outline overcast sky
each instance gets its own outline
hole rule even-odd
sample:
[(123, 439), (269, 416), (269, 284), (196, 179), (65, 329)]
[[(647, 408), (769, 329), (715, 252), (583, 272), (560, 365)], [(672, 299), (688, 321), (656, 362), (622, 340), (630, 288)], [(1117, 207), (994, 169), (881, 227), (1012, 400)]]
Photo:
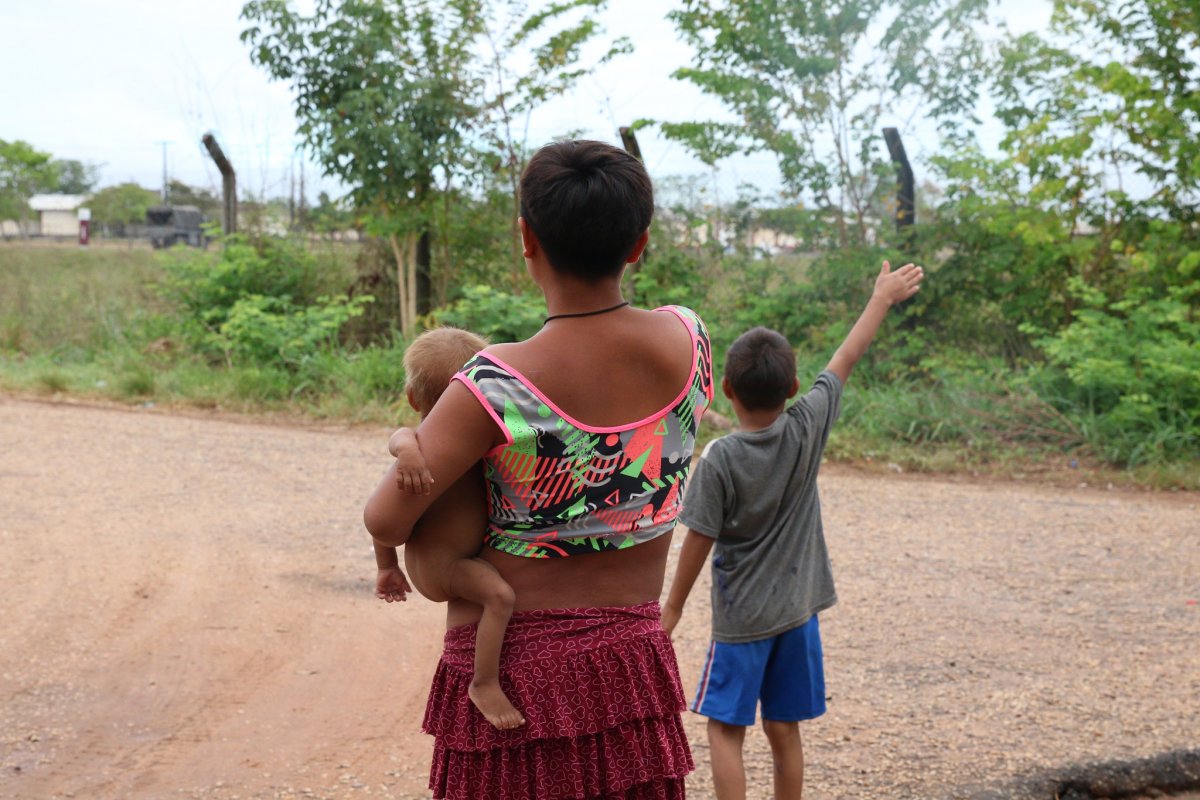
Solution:
[[(0, 0), (0, 139), (22, 139), (57, 157), (101, 164), (101, 186), (131, 180), (150, 188), (161, 188), (164, 148), (170, 177), (207, 188), (219, 187), (219, 175), (199, 143), (204, 132), (212, 130), (238, 170), (240, 188), (257, 195), (287, 195), (292, 173), (297, 173), (295, 124), (289, 88), (250, 63), (247, 48), (239, 41), (241, 0)], [(618, 142), (617, 128), (641, 117), (680, 120), (720, 117), (720, 105), (669, 75), (690, 57), (665, 15), (679, 0), (612, 0), (603, 19), (610, 34), (631, 36), (636, 50), (585, 78), (571, 95), (537, 111), (531, 121), (531, 146), (573, 129), (589, 137)], [(656, 177), (702, 173), (706, 169), (681, 149), (644, 130), (638, 137), (649, 168)], [(1044, 27), (1049, 15), (1049, 0), (1001, 0), (1000, 15), (1017, 31)], [(722, 164), (722, 185), (751, 181), (769, 189), (778, 181), (769, 157)], [(905, 119), (883, 119), (879, 125), (900, 125), (911, 157), (917, 157), (935, 144), (931, 131), (904, 128)], [(322, 187), (337, 195), (339, 187), (311, 166), (305, 171), (310, 198)]]

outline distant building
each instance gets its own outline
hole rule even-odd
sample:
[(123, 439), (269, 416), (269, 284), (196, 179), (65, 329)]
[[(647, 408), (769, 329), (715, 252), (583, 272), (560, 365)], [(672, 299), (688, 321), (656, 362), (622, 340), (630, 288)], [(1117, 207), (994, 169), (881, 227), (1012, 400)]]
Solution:
[(78, 235), (79, 225), (76, 209), (85, 203), (85, 196), (79, 195), (51, 194), (41, 194), (30, 197), (29, 208), (37, 214), (37, 233), (43, 236), (51, 236), (74, 237)]
[(796, 251), (801, 244), (800, 240), (792, 234), (767, 227), (760, 227), (756, 226), (747, 231), (745, 238), (747, 246), (756, 251), (772, 256), (792, 253)]

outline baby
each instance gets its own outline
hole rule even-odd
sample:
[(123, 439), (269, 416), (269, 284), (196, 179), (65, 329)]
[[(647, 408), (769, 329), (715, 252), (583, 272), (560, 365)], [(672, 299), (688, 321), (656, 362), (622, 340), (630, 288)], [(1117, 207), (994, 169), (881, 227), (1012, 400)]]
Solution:
[[(459, 597), (482, 606), (483, 611), (477, 628), (473, 679), (468, 692), (473, 703), (492, 725), (500, 729), (520, 727), (526, 721), (501, 690), (499, 679), (500, 648), (516, 601), (512, 589), (492, 565), (477, 557), (487, 525), (486, 495), (481, 469), (478, 465), (466, 473), (425, 511), (404, 548), (405, 567), (419, 593), (437, 603)], [(421, 334), (404, 353), (407, 402), (424, 420), (461, 366), (488, 344), (481, 337), (460, 329), (444, 327)], [(389, 450), (396, 459), (396, 480), (401, 491), (414, 494), (429, 494), (432, 481), (413, 430), (401, 427), (389, 439)], [(410, 587), (398, 563), (396, 548), (374, 544), (378, 569), (376, 595), (387, 602), (405, 600)]]

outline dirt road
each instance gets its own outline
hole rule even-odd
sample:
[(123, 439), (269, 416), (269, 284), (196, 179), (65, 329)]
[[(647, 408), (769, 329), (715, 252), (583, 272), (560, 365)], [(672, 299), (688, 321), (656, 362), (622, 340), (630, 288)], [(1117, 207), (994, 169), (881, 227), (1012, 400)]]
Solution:
[[(384, 467), (385, 431), (325, 430), (0, 398), (0, 798), (424, 797), (429, 743), (417, 728), (440, 642), (442, 608), (421, 600), (388, 607), (372, 597), (373, 562), (360, 520), (361, 503)], [(822, 480), (823, 500), (841, 603), (823, 616), (830, 714), (805, 726), (809, 799), (962, 797), (1064, 765), (1197, 748), (1200, 719), (1200, 520), (1196, 497), (880, 477), (830, 467)], [(706, 642), (707, 584), (699, 586), (676, 639), (685, 683), (691, 692)], [(769, 796), (770, 769), (761, 732), (748, 735), (752, 797)], [(688, 726), (699, 767), (689, 784), (690, 797), (710, 797), (702, 720), (689, 714)]]

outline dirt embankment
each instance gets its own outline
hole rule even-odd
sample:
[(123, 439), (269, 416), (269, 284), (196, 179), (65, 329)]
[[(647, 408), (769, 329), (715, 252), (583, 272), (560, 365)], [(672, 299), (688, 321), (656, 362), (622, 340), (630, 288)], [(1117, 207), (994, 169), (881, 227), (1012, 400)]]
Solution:
[[(384, 433), (314, 429), (0, 399), (0, 733), (0, 798), (422, 797), (430, 743), (417, 729), (440, 641), (441, 608), (421, 600), (388, 607), (371, 596), (373, 564), (360, 520), (361, 504), (385, 464)], [(810, 799), (972, 797), (1066, 765), (1196, 749), (1200, 720), (1200, 514), (1196, 495), (1158, 495), (869, 476), (830, 467), (822, 479), (822, 499), (841, 603), (823, 616), (830, 712), (804, 727)], [(693, 688), (707, 641), (707, 583), (699, 586), (676, 637), (685, 688)], [(747, 746), (752, 797), (769, 797), (770, 763), (762, 733), (750, 733)], [(703, 719), (688, 715), (688, 727), (699, 767), (689, 784), (690, 797), (710, 797)]]

